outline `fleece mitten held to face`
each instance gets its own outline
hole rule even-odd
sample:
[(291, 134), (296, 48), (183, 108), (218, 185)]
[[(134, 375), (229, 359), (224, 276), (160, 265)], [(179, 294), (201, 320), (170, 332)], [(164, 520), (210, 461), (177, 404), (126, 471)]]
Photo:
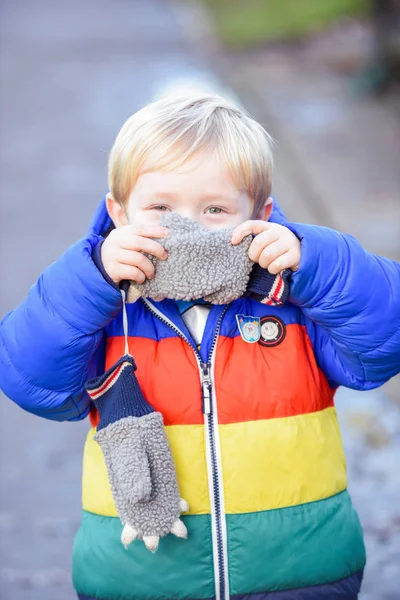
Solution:
[(181, 512), (187, 512), (188, 504), (180, 498), (175, 468), (161, 413), (155, 411), (145, 400), (134, 372), (136, 368), (133, 358), (129, 355), (124, 355), (114, 366), (101, 376), (94, 379), (87, 384), (86, 388), (100, 415), (100, 421), (94, 439), (101, 445), (106, 465), (112, 494), (123, 528), (121, 540), (126, 547), (136, 538), (143, 540), (147, 548), (153, 552), (157, 550), (160, 538), (170, 533), (182, 538), (187, 538), (187, 530), (180, 518)]
[(168, 228), (168, 237), (156, 240), (168, 251), (168, 260), (162, 261), (151, 255), (147, 255), (155, 266), (155, 277), (151, 280), (147, 280), (142, 284), (131, 282), (127, 296), (130, 303), (141, 297), (158, 300), (165, 298), (176, 300), (196, 300), (200, 298), (214, 304), (226, 304), (242, 296), (248, 296), (264, 304), (278, 306), (284, 304), (288, 297), (291, 271), (287, 269), (281, 273), (273, 275), (250, 259), (248, 253), (253, 237), (248, 235), (239, 245), (233, 246), (231, 242), (232, 229), (209, 230), (193, 220), (182, 217), (175, 213), (160, 216), (160, 224)]
[(142, 285), (132, 282), (128, 294), (128, 301), (133, 302), (139, 297), (158, 299), (163, 298), (187, 301), (202, 298), (206, 301), (215, 304), (226, 304), (242, 296), (245, 293), (254, 262), (247, 255), (253, 236), (247, 236), (237, 247), (231, 244), (232, 229), (209, 230), (194, 220), (182, 217), (175, 213), (169, 213), (160, 217), (160, 224), (168, 228), (169, 233), (165, 238), (156, 240), (168, 251), (168, 260), (162, 261), (149, 254), (149, 258), (155, 266), (155, 277), (151, 280), (146, 280)]

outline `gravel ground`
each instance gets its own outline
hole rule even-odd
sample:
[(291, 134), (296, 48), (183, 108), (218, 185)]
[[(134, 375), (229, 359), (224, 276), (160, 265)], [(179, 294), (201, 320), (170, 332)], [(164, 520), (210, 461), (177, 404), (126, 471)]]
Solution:
[(349, 487), (353, 503), (359, 514), (364, 530), (368, 560), (362, 592), (360, 600), (399, 600), (398, 584), (400, 571), (400, 413), (398, 408), (380, 389), (362, 393), (343, 388), (337, 392), (336, 402), (342, 433), (348, 469)]

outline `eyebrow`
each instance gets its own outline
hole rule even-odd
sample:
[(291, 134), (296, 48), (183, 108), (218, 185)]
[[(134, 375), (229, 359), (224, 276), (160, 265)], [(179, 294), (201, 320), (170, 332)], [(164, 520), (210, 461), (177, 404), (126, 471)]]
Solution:
[[(176, 194), (172, 192), (156, 192), (150, 195), (152, 198), (158, 200), (173, 200), (176, 198)], [(206, 193), (201, 196), (201, 200), (231, 200), (231, 198), (220, 193)]]
[(175, 194), (170, 192), (156, 192), (150, 194), (151, 198), (155, 199), (160, 200), (164, 199), (171, 200), (175, 198)]

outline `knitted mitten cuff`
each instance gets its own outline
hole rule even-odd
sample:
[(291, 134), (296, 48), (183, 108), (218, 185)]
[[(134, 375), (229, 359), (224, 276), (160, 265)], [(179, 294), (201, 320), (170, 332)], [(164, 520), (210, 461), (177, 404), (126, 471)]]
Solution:
[(275, 275), (271, 274), (268, 270), (263, 268), (259, 265), (255, 263), (249, 282), (246, 295), (264, 304), (275, 306), (283, 305), (286, 301), (289, 295), (290, 279), (292, 272), (290, 269), (286, 269), (280, 273)]
[(135, 374), (136, 366), (133, 357), (129, 355), (125, 355), (119, 359), (117, 363), (102, 375), (90, 381), (86, 384), (86, 388), (90, 397), (95, 404), (100, 416), (100, 421), (97, 427), (98, 431), (110, 424), (128, 416), (140, 417), (155, 411), (152, 407), (146, 400), (142, 392)]

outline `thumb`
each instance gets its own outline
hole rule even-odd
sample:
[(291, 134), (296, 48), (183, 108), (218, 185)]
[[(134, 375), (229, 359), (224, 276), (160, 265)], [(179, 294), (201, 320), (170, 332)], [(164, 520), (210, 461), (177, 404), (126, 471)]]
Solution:
[(136, 446), (135, 450), (131, 455), (131, 459), (129, 469), (130, 476), (128, 477), (129, 481), (126, 491), (130, 490), (129, 495), (133, 503), (145, 502), (149, 501), (152, 489), (149, 460), (145, 449), (142, 443), (141, 443)]

